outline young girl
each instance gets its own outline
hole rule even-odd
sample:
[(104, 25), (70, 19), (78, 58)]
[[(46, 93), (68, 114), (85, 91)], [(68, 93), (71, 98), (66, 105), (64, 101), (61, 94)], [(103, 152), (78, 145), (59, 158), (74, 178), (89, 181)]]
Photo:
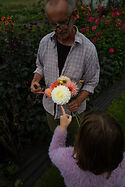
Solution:
[(61, 172), (61, 174), (64, 178), (64, 181), (67, 187), (125, 187), (125, 163), (124, 142), (123, 133), (118, 123), (110, 116), (108, 114), (97, 111), (93, 112), (87, 112), (84, 116), (79, 129), (78, 133), (76, 137), (75, 146), (73, 147), (66, 147), (65, 145), (67, 133), (67, 129), (72, 119), (71, 115), (66, 114), (63, 107), (61, 106), (63, 115), (60, 118), (60, 125), (55, 130), (49, 149), (49, 155), (52, 161)]

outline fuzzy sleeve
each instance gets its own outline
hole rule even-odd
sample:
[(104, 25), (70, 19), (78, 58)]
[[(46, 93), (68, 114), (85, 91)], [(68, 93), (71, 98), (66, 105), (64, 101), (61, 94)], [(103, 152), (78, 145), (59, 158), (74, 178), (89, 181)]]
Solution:
[(64, 151), (65, 149), (63, 148), (66, 148), (65, 141), (66, 143), (67, 131), (61, 131), (59, 126), (55, 129), (54, 134), (52, 138), (52, 140), (50, 144), (49, 151), (49, 155), (52, 162), (58, 167), (58, 163), (60, 162), (60, 158), (61, 158), (65, 151)]

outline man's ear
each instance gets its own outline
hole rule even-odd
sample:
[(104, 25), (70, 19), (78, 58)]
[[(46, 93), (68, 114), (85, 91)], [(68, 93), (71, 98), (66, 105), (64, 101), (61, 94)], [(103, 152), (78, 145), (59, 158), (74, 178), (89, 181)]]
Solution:
[(74, 9), (72, 14), (74, 18), (74, 22), (75, 21), (79, 18), (79, 13), (77, 9)]

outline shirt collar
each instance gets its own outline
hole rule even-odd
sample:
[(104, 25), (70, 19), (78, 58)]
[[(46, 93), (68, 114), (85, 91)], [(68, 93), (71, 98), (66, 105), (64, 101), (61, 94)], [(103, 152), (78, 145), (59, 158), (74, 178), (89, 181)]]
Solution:
[[(80, 32), (78, 30), (77, 26), (74, 25), (76, 29), (75, 39), (74, 43), (77, 43), (82, 44), (82, 40), (80, 36)], [(52, 39), (50, 40), (56, 40), (56, 37), (55, 32), (54, 30), (51, 34), (50, 38)]]

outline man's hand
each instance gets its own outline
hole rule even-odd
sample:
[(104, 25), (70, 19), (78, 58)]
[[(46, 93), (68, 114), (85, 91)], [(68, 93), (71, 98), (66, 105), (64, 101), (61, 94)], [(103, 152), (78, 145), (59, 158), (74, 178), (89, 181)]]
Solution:
[(40, 84), (36, 81), (32, 81), (31, 86), (30, 88), (32, 93), (37, 94), (44, 94), (43, 89), (44, 88), (41, 88)]
[(76, 99), (72, 100), (70, 103), (66, 104), (67, 109), (68, 109), (72, 112), (77, 112), (79, 107), (80, 107), (81, 104), (90, 94), (88, 91), (84, 90), (82, 91), (81, 91), (79, 95), (78, 95)]
[(60, 129), (63, 131), (65, 131), (71, 122), (72, 120), (72, 116), (67, 114), (66, 114), (64, 109), (62, 105), (61, 108), (63, 114), (64, 115), (60, 116)]
[(70, 102), (71, 103), (66, 104), (67, 109), (71, 111), (72, 112), (77, 112), (79, 107), (81, 103), (76, 99)]

